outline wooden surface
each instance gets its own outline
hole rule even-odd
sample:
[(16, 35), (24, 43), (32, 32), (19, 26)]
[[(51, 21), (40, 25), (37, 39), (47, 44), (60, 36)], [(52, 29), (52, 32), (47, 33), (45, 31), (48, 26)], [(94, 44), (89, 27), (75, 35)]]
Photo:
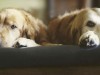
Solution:
[(31, 68), (17, 69), (19, 68), (15, 69), (1, 69), (0, 71), (0, 75), (100, 75), (100, 67), (74, 67), (62, 68), (58, 67), (60, 68)]

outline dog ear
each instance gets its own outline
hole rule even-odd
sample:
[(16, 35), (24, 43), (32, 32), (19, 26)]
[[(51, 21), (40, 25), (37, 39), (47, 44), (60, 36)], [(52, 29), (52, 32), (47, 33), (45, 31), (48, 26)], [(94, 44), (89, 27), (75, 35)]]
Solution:
[[(67, 15), (65, 15), (65, 16), (61, 21), (61, 27), (59, 27), (60, 29), (59, 28), (59, 33), (63, 35), (61, 36), (64, 36), (64, 39), (65, 39), (63, 42), (66, 44), (72, 44), (74, 42), (72, 41), (76, 39), (73, 38), (73, 34), (71, 34), (71, 30), (73, 26), (73, 23), (76, 17), (78, 12), (73, 12), (75, 13), (71, 13)], [(63, 37), (60, 36), (59, 35), (60, 39), (64, 40), (63, 39)], [(75, 37), (75, 36), (74, 35), (74, 37)]]
[(24, 11), (22, 11), (23, 17), (24, 15), (24, 21), (25, 19), (23, 30), (24, 28), (23, 32), (23, 36), (29, 39), (35, 39), (36, 33), (38, 32), (39, 28), (37, 24), (37, 20), (31, 15), (28, 13)]
[[(60, 16), (52, 21), (50, 22), (49, 27), (49, 31), (48, 29), (49, 33), (49, 36), (51, 36), (51, 39), (50, 40), (56, 41), (54, 40), (59, 39), (57, 41), (61, 40), (59, 41), (62, 42), (65, 44), (69, 44), (73, 42), (71, 34), (71, 30), (72, 24), (77, 15), (78, 12), (77, 11), (73, 13), (70, 13), (66, 14), (68, 13), (64, 14), (66, 15)], [(53, 36), (53, 37), (52, 38), (52, 36)]]
[(84, 19), (82, 15), (84, 14), (78, 14), (78, 15), (75, 19), (71, 24), (70, 36), (73, 41), (73, 44), (78, 44), (79, 39), (82, 33), (83, 23), (84, 25)]
[(47, 28), (45, 24), (40, 20), (39, 19), (35, 19), (34, 17), (29, 14), (25, 12), (23, 12), (25, 19), (26, 24), (25, 25), (24, 29), (25, 29), (24, 31), (24, 35), (28, 38), (30, 39), (34, 39), (37, 43), (41, 44), (45, 42), (47, 42)]

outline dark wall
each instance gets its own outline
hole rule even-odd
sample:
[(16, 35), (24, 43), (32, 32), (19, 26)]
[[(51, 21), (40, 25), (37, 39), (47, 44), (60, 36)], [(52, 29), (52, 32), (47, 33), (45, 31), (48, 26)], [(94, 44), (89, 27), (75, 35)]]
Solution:
[(100, 7), (100, 0), (92, 0), (92, 7)]
[(47, 5), (48, 9), (47, 7), (48, 10), (49, 18), (53, 18), (59, 15), (61, 15), (65, 13), (66, 12), (74, 11), (74, 10), (83, 8), (88, 7), (89, 7), (88, 1), (89, 2), (92, 0), (49, 0), (47, 1)]
[(46, 19), (48, 23), (52, 18), (53, 18), (59, 15), (61, 15), (65, 13), (66, 12), (75, 11), (73, 10), (80, 9), (88, 7), (100, 7), (100, 0), (47, 0), (47, 7), (46, 14), (47, 18)]

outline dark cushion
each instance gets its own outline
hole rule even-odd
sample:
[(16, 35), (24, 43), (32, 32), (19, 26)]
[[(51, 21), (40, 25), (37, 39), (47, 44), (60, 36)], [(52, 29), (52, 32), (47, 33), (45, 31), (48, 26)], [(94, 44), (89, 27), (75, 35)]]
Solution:
[(45, 47), (41, 46), (43, 47), (26, 48), (19, 49), (15, 48), (17, 49), (11, 48), (0, 48), (0, 68), (7, 68), (11, 67), (9, 68), (16, 67), (41, 67), (48, 66), (46, 67), (52, 66), (56, 66), (54, 67), (59, 66), (82, 66), (86, 65), (87, 66), (92, 66), (90, 65), (95, 66), (100, 65), (100, 47), (93, 49), (81, 49), (80, 47), (76, 46), (59, 46)]

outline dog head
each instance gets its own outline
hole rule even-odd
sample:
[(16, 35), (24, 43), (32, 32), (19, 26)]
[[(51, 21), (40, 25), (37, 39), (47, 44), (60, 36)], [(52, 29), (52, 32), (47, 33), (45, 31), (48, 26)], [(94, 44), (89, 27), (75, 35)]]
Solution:
[(35, 22), (37, 22), (30, 14), (23, 10), (18, 9), (8, 8), (9, 9), (4, 9), (0, 11), (0, 43), (1, 47), (12, 47), (14, 43), (14, 41), (21, 37), (23, 37), (32, 38), (30, 39), (34, 38), (35, 34), (34, 35), (35, 31), (38, 31), (37, 23)]
[[(100, 9), (98, 8), (93, 8), (91, 9), (85, 9), (79, 12), (76, 16), (74, 20), (73, 20), (71, 32), (73, 33), (71, 33), (74, 38), (73, 40), (75, 40), (75, 36), (77, 41), (76, 42), (80, 47), (89, 48), (95, 47), (99, 46), (100, 42)], [(76, 37), (77, 36), (79, 37)]]
[(99, 45), (100, 43), (100, 9), (98, 8), (85, 8), (87, 9), (78, 10), (74, 12), (68, 13), (66, 13), (62, 16), (58, 16), (57, 18), (50, 22), (49, 26), (49, 30), (48, 30), (49, 32), (50, 40), (53, 42), (64, 44), (71, 45), (78, 45), (82, 47), (95, 47)]

